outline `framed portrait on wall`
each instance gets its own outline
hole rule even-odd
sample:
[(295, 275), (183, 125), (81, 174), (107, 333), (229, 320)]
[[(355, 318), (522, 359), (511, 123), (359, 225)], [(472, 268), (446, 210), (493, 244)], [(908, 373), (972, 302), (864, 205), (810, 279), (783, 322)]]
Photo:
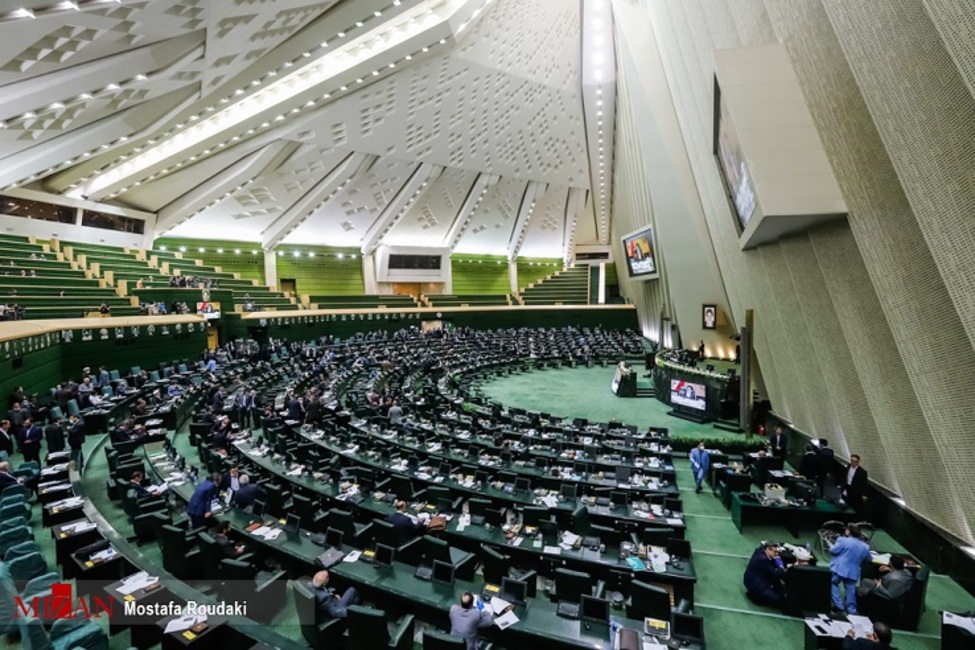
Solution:
[(717, 312), (716, 305), (712, 304), (704, 304), (702, 311), (702, 327), (706, 330), (715, 330), (717, 326)]

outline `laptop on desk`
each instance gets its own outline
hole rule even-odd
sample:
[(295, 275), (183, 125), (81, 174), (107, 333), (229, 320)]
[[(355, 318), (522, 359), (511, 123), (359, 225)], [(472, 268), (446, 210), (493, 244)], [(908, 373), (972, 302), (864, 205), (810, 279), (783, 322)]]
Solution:
[(331, 527), (326, 530), (325, 541), (326, 551), (317, 558), (322, 567), (327, 569), (337, 564), (343, 559), (345, 555), (341, 550), (343, 534), (340, 530)]

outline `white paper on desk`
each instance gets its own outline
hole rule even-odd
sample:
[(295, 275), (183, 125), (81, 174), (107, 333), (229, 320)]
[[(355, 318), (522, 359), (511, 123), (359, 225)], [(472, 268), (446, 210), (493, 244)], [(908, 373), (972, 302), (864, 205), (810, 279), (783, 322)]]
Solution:
[(92, 555), (90, 559), (93, 560), (99, 559), (103, 560), (107, 560), (115, 555), (117, 551), (112, 547), (110, 547)]
[(506, 629), (520, 621), (513, 611), (498, 617), (494, 620), (494, 624), (502, 630)]
[(303, 470), (303, 467), (299, 467), (289, 471), (285, 475), (292, 476), (300, 476)]
[(353, 563), (359, 559), (361, 555), (361, 551), (357, 550), (351, 552), (343, 557), (342, 562)]
[(206, 621), (207, 617), (204, 615), (187, 615), (171, 620), (167, 625), (164, 632), (167, 634), (175, 632), (181, 632), (190, 628), (200, 622)]
[(558, 505), (558, 500), (556, 496), (547, 495), (546, 497), (541, 497), (540, 501), (548, 508), (556, 508)]
[(78, 522), (64, 527), (63, 530), (64, 532), (70, 531), (74, 533), (78, 533), (83, 532), (96, 528), (96, 524), (92, 522), (86, 521), (82, 522)]
[(126, 582), (116, 590), (123, 595), (127, 595), (144, 588), (157, 582), (159, 577), (137, 574), (139, 579)]
[(962, 616), (949, 612), (943, 612), (943, 620), (944, 624), (949, 625), (963, 629), (974, 635), (975, 635), (975, 618)]
[(877, 554), (872, 557), (872, 562), (878, 564), (885, 565), (890, 563), (891, 557), (891, 553), (886, 553), (884, 554)]
[(425, 472), (417, 472), (416, 474), (417, 478), (418, 478), (422, 480), (429, 480), (431, 477), (431, 475)]
[(873, 633), (873, 625), (871, 621), (868, 617), (850, 614), (847, 617), (852, 624), (857, 637), (862, 637)]
[(153, 492), (160, 493), (167, 491), (169, 486), (166, 482), (159, 485), (151, 485), (146, 488), (149, 492)]
[(494, 615), (499, 615), (512, 604), (498, 597), (492, 597), (489, 604)]
[(521, 545), (524, 540), (524, 538), (519, 536), (516, 536), (510, 540), (509, 544), (516, 547)]
[(667, 646), (648, 640), (644, 640), (642, 648), (644, 650), (667, 650)]
[(561, 555), (561, 548), (558, 546), (549, 546), (545, 545), (543, 549), (543, 553), (548, 554)]
[(683, 520), (679, 518), (675, 518), (671, 517), (670, 518), (666, 518), (666, 521), (668, 525), (677, 526), (679, 526), (683, 524)]
[(569, 531), (563, 532), (562, 540), (564, 543), (569, 545), (570, 547), (575, 545), (580, 539), (580, 536), (573, 533)]

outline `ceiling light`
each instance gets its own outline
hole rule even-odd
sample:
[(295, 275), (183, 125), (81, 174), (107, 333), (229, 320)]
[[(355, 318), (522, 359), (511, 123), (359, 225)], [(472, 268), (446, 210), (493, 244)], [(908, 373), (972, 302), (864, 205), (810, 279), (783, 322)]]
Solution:
[(308, 252), (307, 255), (310, 259), (311, 258), (315, 257), (315, 253), (313, 252)]
[(235, 249), (234, 252), (236, 254), (241, 254), (241, 249)]
[(300, 255), (301, 255), (299, 251), (294, 251), (293, 254), (294, 257), (300, 257)]
[(258, 250), (252, 250), (251, 253), (253, 255), (257, 255)]
[(159, 250), (162, 251), (166, 251), (167, 249), (168, 248), (164, 245), (160, 246), (159, 245)]
[(204, 253), (206, 252), (205, 248), (201, 247), (197, 249), (199, 253)]
[(180, 246), (179, 249), (180, 252), (186, 252), (186, 250), (187, 250), (185, 246)]
[(278, 256), (282, 256), (284, 255), (284, 251), (278, 251)]
[(339, 253), (335, 256), (339, 259), (344, 259), (344, 255), (343, 253)]

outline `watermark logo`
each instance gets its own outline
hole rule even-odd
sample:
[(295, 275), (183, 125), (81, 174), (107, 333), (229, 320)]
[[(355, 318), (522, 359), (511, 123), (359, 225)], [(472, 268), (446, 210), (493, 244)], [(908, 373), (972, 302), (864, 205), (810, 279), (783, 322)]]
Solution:
[(48, 621), (62, 619), (99, 619), (104, 615), (113, 617), (116, 600), (111, 596), (102, 597), (96, 596), (85, 597), (81, 596), (74, 597), (71, 583), (54, 583), (51, 588), (51, 593), (43, 596), (35, 596), (27, 600), (19, 596), (14, 596), (15, 606), (14, 619), (28, 618)]

